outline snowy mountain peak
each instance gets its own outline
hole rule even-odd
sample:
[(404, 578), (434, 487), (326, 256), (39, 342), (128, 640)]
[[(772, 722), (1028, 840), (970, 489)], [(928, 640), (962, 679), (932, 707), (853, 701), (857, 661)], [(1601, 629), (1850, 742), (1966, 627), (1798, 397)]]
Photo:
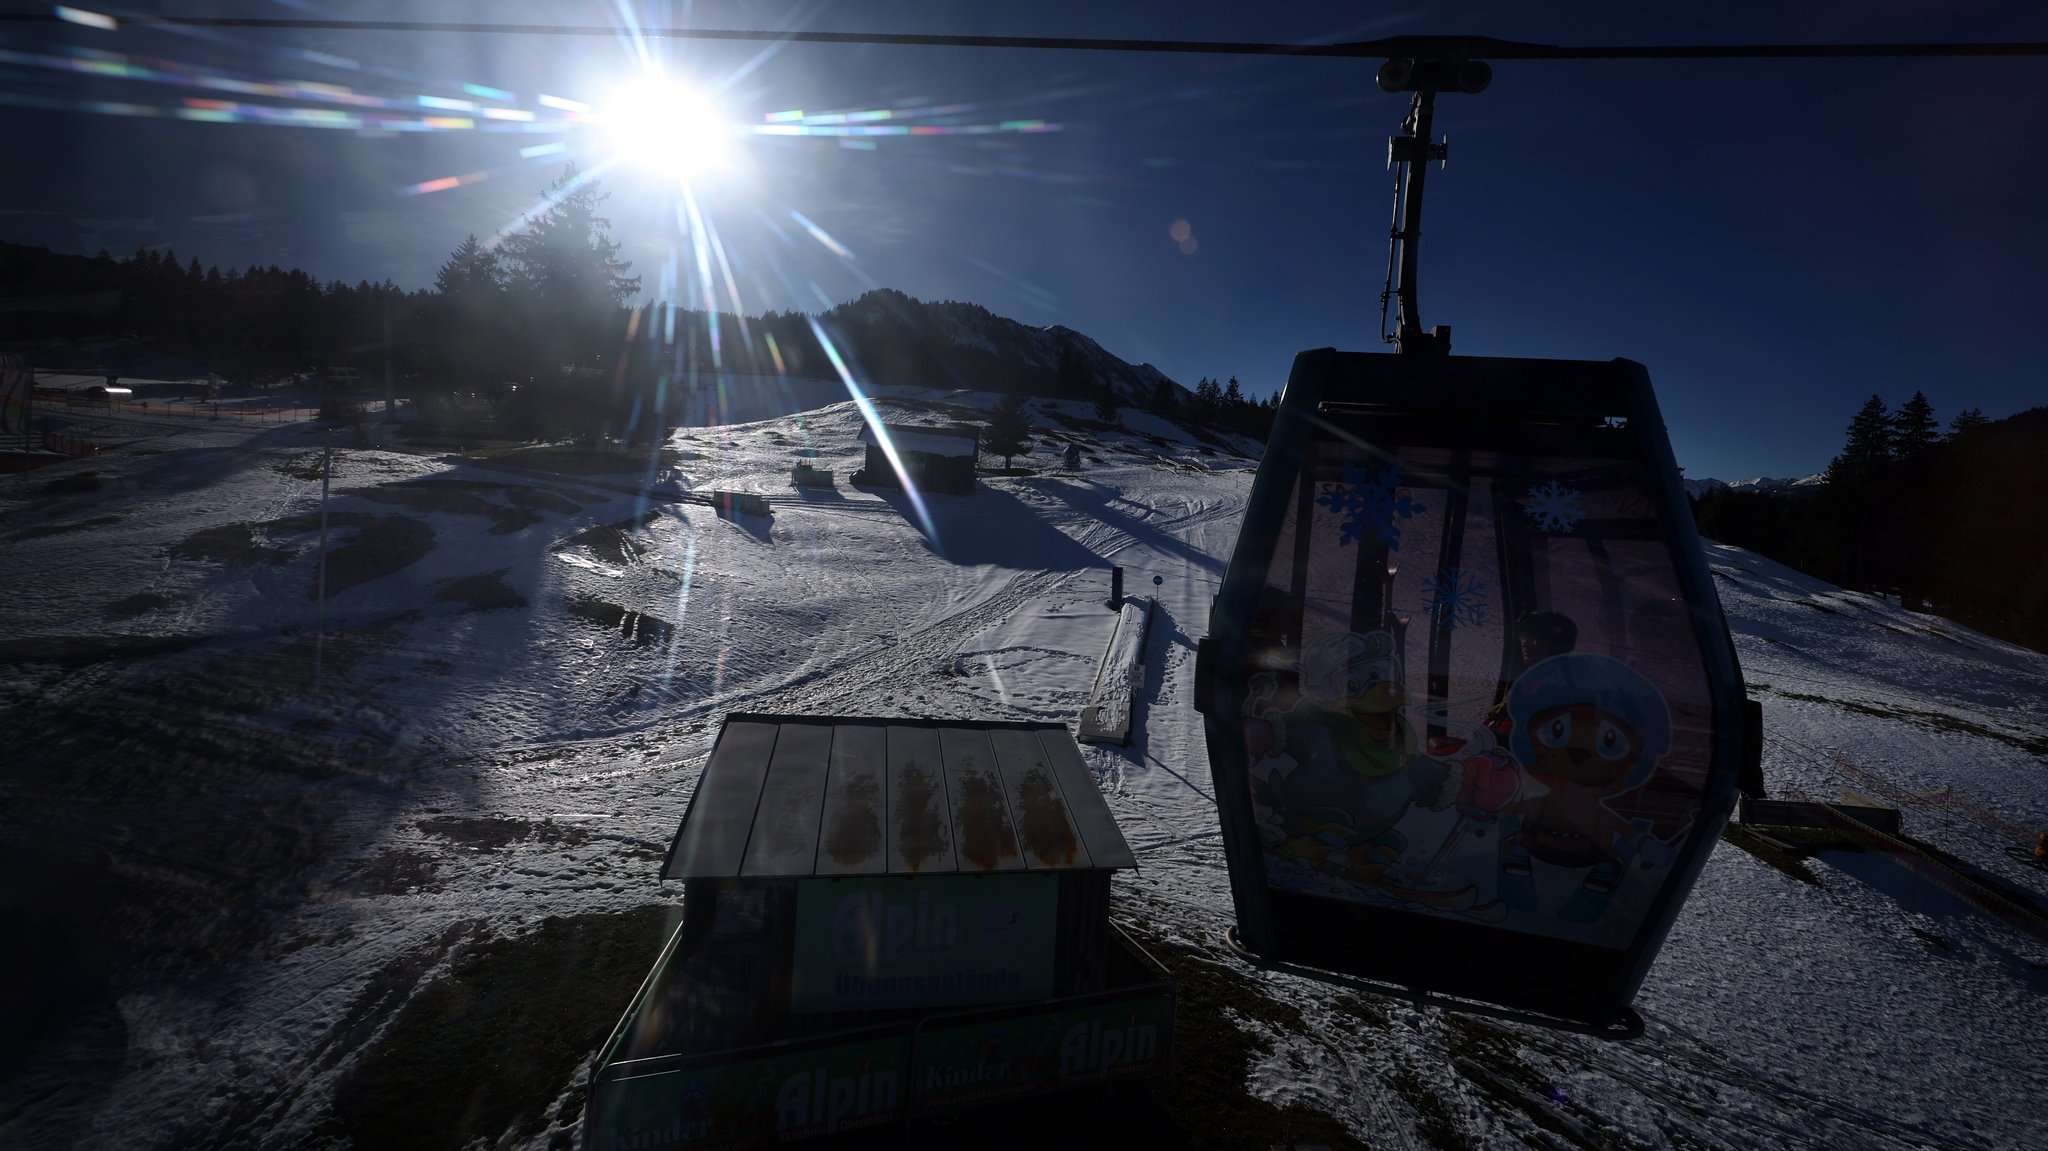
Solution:
[(1804, 492), (1817, 491), (1825, 482), (1825, 473), (1816, 473), (1800, 478), (1786, 477), (1782, 478), (1761, 476), (1731, 482), (1709, 477), (1683, 479), (1684, 489), (1690, 497), (1698, 498), (1712, 491), (1723, 489), (1739, 492), (1773, 492), (1794, 489)]

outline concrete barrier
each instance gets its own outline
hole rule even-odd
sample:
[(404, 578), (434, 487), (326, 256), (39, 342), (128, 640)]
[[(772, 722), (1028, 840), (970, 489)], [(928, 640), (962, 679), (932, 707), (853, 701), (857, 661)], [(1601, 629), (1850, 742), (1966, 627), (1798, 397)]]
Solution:
[(1150, 599), (1130, 598), (1123, 603), (1107, 645), (1088, 702), (1080, 714), (1076, 739), (1086, 742), (1129, 744), (1136, 693), (1143, 683), (1145, 643), (1152, 603)]

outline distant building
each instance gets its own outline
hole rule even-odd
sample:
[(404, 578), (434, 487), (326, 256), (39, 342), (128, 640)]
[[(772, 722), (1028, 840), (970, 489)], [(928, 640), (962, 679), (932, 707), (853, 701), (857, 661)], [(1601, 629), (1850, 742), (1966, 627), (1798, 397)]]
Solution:
[[(883, 424), (882, 429), (894, 449), (910, 481), (921, 490), (970, 495), (975, 489), (975, 464), (979, 439), (979, 430), (969, 427), (938, 428)], [(866, 445), (865, 469), (856, 482), (879, 486), (902, 486), (902, 482), (886, 455), (872, 425), (864, 425), (858, 441)]]

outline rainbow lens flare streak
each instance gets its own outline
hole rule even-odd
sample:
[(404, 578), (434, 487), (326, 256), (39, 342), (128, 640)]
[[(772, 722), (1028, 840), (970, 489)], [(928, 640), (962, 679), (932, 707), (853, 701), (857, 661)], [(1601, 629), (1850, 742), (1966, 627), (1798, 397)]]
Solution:
[[(679, 634), (686, 628), (693, 581), (696, 550), (696, 531), (686, 518), (678, 517), (688, 533), (685, 542), (685, 549), (678, 592), (674, 624)], [(669, 687), (675, 676), (677, 663), (681, 656), (683, 644), (677, 643), (669, 645), (668, 661), (663, 674), (663, 685), (665, 689)]]
[[(514, 93), (478, 84), (460, 84), (466, 98), (423, 93), (392, 96), (367, 94), (342, 85), (307, 80), (247, 78), (199, 65), (74, 45), (59, 54), (0, 49), (0, 63), (28, 69), (274, 101), (262, 103), (194, 95), (157, 103), (87, 100), (25, 92), (0, 92), (0, 103), (48, 109), (194, 121), (383, 132), (476, 131), (497, 132), (561, 132), (591, 120), (587, 104), (542, 94), (536, 102), (555, 113), (545, 116), (527, 108), (494, 106), (480, 102), (516, 103)], [(313, 52), (300, 55), (330, 67), (355, 67), (354, 62)]]
[(677, 213), (679, 226), (690, 237), (698, 275), (693, 294), (695, 301), (700, 301), (707, 314), (710, 345), (714, 370), (722, 368), (722, 351), (716, 295), (711, 276), (711, 247), (709, 231), (695, 197), (685, 183)]

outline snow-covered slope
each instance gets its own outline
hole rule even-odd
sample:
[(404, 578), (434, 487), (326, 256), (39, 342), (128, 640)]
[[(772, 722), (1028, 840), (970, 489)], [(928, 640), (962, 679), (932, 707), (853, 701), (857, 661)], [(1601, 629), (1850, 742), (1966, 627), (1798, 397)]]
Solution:
[[(1124, 431), (1088, 431), (1082, 404), (1039, 413), (1040, 447), (1020, 462), (1048, 469), (1066, 441), (1083, 445), (1081, 470), (986, 478), (976, 496), (911, 498), (844, 485), (860, 461), (855, 407), (836, 401), (794, 415), (686, 430), (642, 474), (539, 471), (532, 455), (443, 456), (338, 442), (325, 639), (314, 598), (319, 436), (305, 424), (231, 426), (142, 413), (107, 417), (105, 456), (0, 480), (0, 693), (11, 741), (0, 783), (0, 847), (38, 945), (25, 973), (72, 996), (0, 1070), (0, 1142), (10, 1146), (309, 1145), (326, 1139), (335, 1086), (462, 938), (526, 933), (539, 919), (677, 901), (654, 877), (722, 714), (735, 710), (1074, 720), (1108, 633), (1108, 566), (1157, 601), (1131, 748), (1089, 748), (1090, 763), (1143, 868), (1116, 881), (1117, 915), (1300, 1009), (1299, 1029), (1239, 1020), (1271, 1044), (1250, 1077), (1258, 1094), (1331, 1112), (1370, 1145), (2008, 1148), (2041, 1143), (2030, 1101), (2048, 1075), (2037, 1026), (2048, 948), (2026, 932), (1917, 887), (1882, 856), (1827, 855), (1809, 863), (1815, 886), (1725, 842), (1717, 849), (1639, 997), (1648, 1033), (1625, 1045), (1391, 1003), (1365, 1006), (1320, 984), (1245, 969), (1221, 945), (1230, 903), (1199, 719), (1191, 708), (1192, 652), (1236, 534), (1254, 463), (1133, 411)], [(1775, 790), (1830, 796), (1841, 786), (1949, 792), (1967, 802), (1908, 811), (1908, 834), (2037, 895), (2048, 877), (2007, 856), (2011, 827), (2048, 827), (2048, 658), (1816, 582), (1748, 553), (1716, 546), (1709, 557), (1770, 734), (1766, 769)], [(890, 421), (943, 423), (985, 409), (992, 396), (881, 390)], [(767, 493), (774, 516), (725, 518), (675, 495), (717, 489)], [(838, 489), (801, 492), (786, 481), (797, 458), (834, 471)], [(536, 1146), (574, 1125), (555, 1108)]]

